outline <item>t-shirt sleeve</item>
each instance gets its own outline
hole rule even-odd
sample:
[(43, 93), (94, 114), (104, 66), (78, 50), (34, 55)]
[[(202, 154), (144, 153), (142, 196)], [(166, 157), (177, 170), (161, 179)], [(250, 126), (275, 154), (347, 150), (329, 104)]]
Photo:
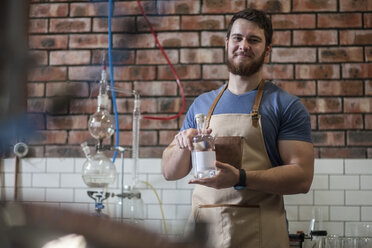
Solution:
[(282, 117), (279, 133), (278, 140), (297, 140), (309, 142), (312, 142), (311, 133), (311, 127), (310, 116), (308, 112), (305, 107), (299, 99), (297, 99), (284, 110)]
[(181, 128), (180, 131), (191, 128), (195, 128), (194, 119), (194, 110), (193, 112), (195, 101), (190, 107), (186, 114), (186, 115)]

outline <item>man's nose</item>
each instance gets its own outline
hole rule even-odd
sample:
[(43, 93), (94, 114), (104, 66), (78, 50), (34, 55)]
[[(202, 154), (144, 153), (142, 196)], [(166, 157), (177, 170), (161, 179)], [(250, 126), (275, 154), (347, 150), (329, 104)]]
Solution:
[(244, 40), (241, 40), (240, 45), (239, 49), (240, 47), (240, 50), (246, 51), (249, 50), (249, 45), (246, 39), (242, 39)]

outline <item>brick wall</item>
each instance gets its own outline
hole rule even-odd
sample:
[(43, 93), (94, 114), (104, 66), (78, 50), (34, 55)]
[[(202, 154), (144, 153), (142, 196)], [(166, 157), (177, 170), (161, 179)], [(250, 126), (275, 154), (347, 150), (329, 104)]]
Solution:
[[(218, 87), (224, 83), (228, 76), (225, 64), (224, 44), (225, 30), (233, 13), (246, 7), (254, 7), (267, 10), (272, 20), (275, 29), (273, 50), (269, 62), (264, 69), (265, 78), (274, 80), (284, 89), (300, 97), (311, 115), (315, 153), (317, 158), (372, 158), (372, 3), (365, 0), (326, 0), (322, 1), (298, 0), (265, 1), (223, 0), (153, 0), (142, 2), (163, 46), (180, 77), (186, 93), (188, 107), (198, 94)], [(107, 25), (108, 1), (69, 0), (32, 0), (30, 6), (29, 46), (36, 65), (28, 75), (28, 111), (33, 117), (38, 129), (36, 139), (30, 140), (32, 157), (76, 157), (82, 155), (79, 146), (84, 140), (94, 143), (87, 130), (87, 120), (96, 108), (96, 83), (99, 78), (101, 60), (108, 47)], [(180, 110), (180, 94), (171, 72), (156, 46), (153, 38), (134, 0), (115, 1), (114, 16), (112, 24), (113, 36), (113, 53), (115, 86), (125, 89), (137, 89), (141, 94), (143, 115), (173, 115)], [(182, 123), (181, 119), (164, 122), (141, 120), (140, 157), (160, 157), (163, 149), (170, 142)], [(119, 114), (121, 145), (129, 146), (131, 142), (131, 108), (134, 100), (129, 96), (119, 94), (117, 101)], [(45, 114), (55, 96), (65, 96), (66, 101), (51, 114)]]

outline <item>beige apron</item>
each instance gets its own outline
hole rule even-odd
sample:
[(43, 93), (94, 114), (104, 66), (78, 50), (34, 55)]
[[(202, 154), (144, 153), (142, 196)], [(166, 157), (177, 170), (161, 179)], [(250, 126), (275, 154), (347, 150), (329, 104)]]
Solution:
[[(197, 184), (193, 193), (191, 218), (196, 222), (208, 222), (208, 246), (215, 248), (223, 248), (227, 247), (236, 248), (288, 248), (289, 244), (283, 200), (283, 196), (249, 190), (235, 190), (233, 187), (219, 190)], [(211, 107), (207, 116), (207, 127), (212, 128), (212, 133), (216, 138), (216, 155), (218, 161), (229, 163), (238, 168), (242, 168), (246, 170), (264, 170), (272, 167), (265, 146), (261, 126), (261, 118), (258, 111), (264, 88), (264, 81), (260, 82), (251, 114), (224, 114), (212, 115), (214, 108), (227, 86), (219, 94)]]

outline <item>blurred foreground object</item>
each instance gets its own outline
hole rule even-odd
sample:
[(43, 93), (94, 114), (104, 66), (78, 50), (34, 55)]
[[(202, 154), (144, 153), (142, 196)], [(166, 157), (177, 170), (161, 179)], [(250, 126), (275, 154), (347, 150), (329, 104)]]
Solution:
[[(107, 218), (102, 218), (95, 216), (49, 207), (32, 204), (30, 205), (19, 203), (6, 203), (0, 203), (0, 247), (5, 248), (17, 247), (18, 248), (40, 248), (50, 242), (64, 241), (59, 238), (72, 234), (81, 235), (87, 243), (87, 248), (100, 248), (98, 247), (111, 248), (117, 247), (126, 248), (141, 248), (145, 247), (158, 248), (201, 248), (202, 246), (192, 242), (175, 242), (144, 229), (136, 225), (116, 222)], [(80, 245), (84, 243), (83, 239), (78, 239)]]

